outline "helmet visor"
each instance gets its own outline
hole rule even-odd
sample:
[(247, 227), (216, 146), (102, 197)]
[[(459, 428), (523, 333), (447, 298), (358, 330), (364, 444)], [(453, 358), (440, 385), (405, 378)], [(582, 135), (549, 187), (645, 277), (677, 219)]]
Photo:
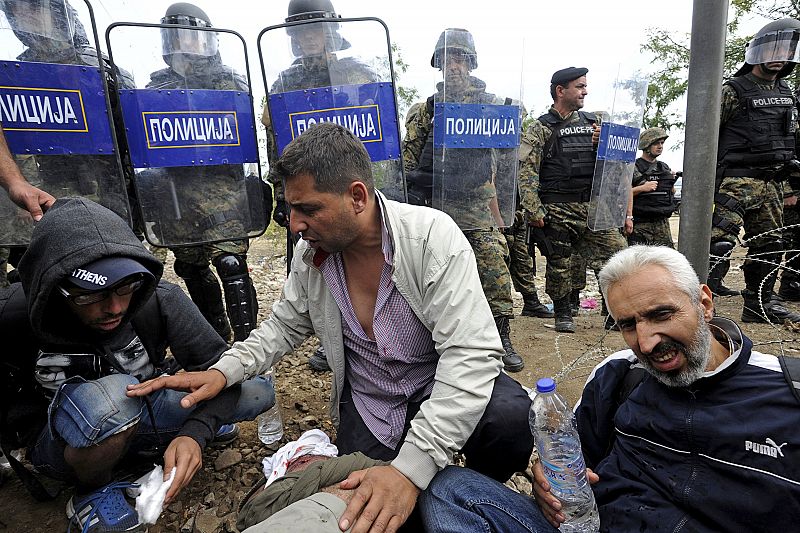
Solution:
[(162, 28), (161, 32), (162, 40), (162, 55), (167, 56), (175, 54), (185, 54), (206, 57), (211, 57), (217, 54), (218, 48), (218, 37), (217, 32), (182, 28)]
[(71, 12), (67, 7), (65, 0), (7, 0), (0, 5), (5, 17), (0, 17), (0, 24), (2, 28), (31, 35), (35, 35), (51, 40), (65, 42), (71, 42), (74, 29), (74, 23)]
[(798, 63), (800, 60), (800, 31), (791, 29), (773, 32), (758, 36), (751, 40), (745, 53), (745, 62), (752, 65), (762, 64), (774, 62), (785, 62)]
[(332, 53), (344, 49), (342, 37), (338, 34), (339, 22), (313, 22), (288, 26), (285, 30), (291, 39), (292, 52), (295, 57), (306, 57), (317, 56), (327, 53)]

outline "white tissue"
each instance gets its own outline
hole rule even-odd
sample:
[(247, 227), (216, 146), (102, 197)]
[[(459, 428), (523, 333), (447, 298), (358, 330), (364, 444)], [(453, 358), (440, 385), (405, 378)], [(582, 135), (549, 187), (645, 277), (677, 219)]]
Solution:
[(165, 496), (174, 479), (176, 467), (172, 468), (170, 475), (167, 481), (163, 481), (163, 471), (162, 466), (157, 465), (153, 470), (136, 481), (140, 485), (138, 489), (130, 490), (129, 494), (136, 497), (136, 504), (135, 506), (140, 522), (146, 524), (155, 524), (162, 511)]

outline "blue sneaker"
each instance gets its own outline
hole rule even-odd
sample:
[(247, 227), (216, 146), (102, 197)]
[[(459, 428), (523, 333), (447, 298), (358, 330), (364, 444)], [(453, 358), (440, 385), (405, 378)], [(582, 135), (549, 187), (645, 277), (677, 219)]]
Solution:
[(144, 527), (140, 522), (136, 511), (125, 498), (123, 490), (137, 484), (128, 482), (114, 482), (77, 500), (74, 495), (68, 500), (66, 512), (69, 522), (68, 533), (72, 531), (73, 525), (81, 528), (81, 533), (122, 532), (144, 531)]
[(212, 442), (213, 445), (219, 445), (226, 444), (232, 441), (237, 438), (240, 432), (238, 425), (234, 424), (224, 424), (218, 429)]

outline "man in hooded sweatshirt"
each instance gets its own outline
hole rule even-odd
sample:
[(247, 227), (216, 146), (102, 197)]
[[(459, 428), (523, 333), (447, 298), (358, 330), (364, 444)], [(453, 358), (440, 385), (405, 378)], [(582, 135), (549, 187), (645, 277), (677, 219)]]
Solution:
[(123, 491), (132, 484), (113, 481), (113, 470), (128, 453), (167, 444), (164, 454), (165, 478), (175, 468), (172, 484), (166, 495), (167, 504), (188, 483), (202, 464), (202, 450), (223, 424), (253, 418), (274, 404), (274, 390), (261, 378), (250, 379), (228, 393), (190, 409), (180, 407), (184, 392), (162, 390), (145, 398), (127, 398), (125, 386), (152, 378), (164, 369), (167, 348), (183, 370), (202, 370), (215, 363), (228, 346), (179, 287), (160, 279), (164, 266), (145, 249), (125, 222), (111, 211), (86, 199), (59, 199), (35, 227), (29, 248), (19, 264), (21, 281), (0, 292), (0, 333), (5, 349), (0, 366), (3, 416), (2, 447), (27, 447), (30, 460), (39, 473), (75, 484), (75, 493), (67, 504), (67, 516), (84, 531), (134, 531), (140, 527), (137, 513), (126, 500)]

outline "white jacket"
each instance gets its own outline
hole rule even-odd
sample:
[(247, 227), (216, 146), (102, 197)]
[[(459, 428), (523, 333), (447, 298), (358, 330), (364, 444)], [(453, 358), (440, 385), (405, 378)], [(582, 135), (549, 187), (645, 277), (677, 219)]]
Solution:
[[(502, 366), (503, 348), (480, 282), (472, 249), (461, 231), (449, 216), (437, 210), (390, 201), (381, 196), (381, 203), (394, 249), (393, 282), (416, 315), (431, 333), (439, 359), (431, 395), (414, 419), (397, 458), (391, 463), (421, 489), (425, 489), (435, 474), (451, 462), (453, 454), (464, 446), (483, 414)], [(314, 333), (320, 338), (333, 371), (330, 412), (333, 422), (338, 425), (340, 399), (346, 377), (341, 314), (320, 270), (313, 264), (314, 252), (302, 239), (297, 245), (290, 273), (284, 285), (283, 297), (273, 305), (272, 315), (255, 329), (246, 340), (236, 343), (213, 367), (225, 375), (229, 386), (264, 372)]]

